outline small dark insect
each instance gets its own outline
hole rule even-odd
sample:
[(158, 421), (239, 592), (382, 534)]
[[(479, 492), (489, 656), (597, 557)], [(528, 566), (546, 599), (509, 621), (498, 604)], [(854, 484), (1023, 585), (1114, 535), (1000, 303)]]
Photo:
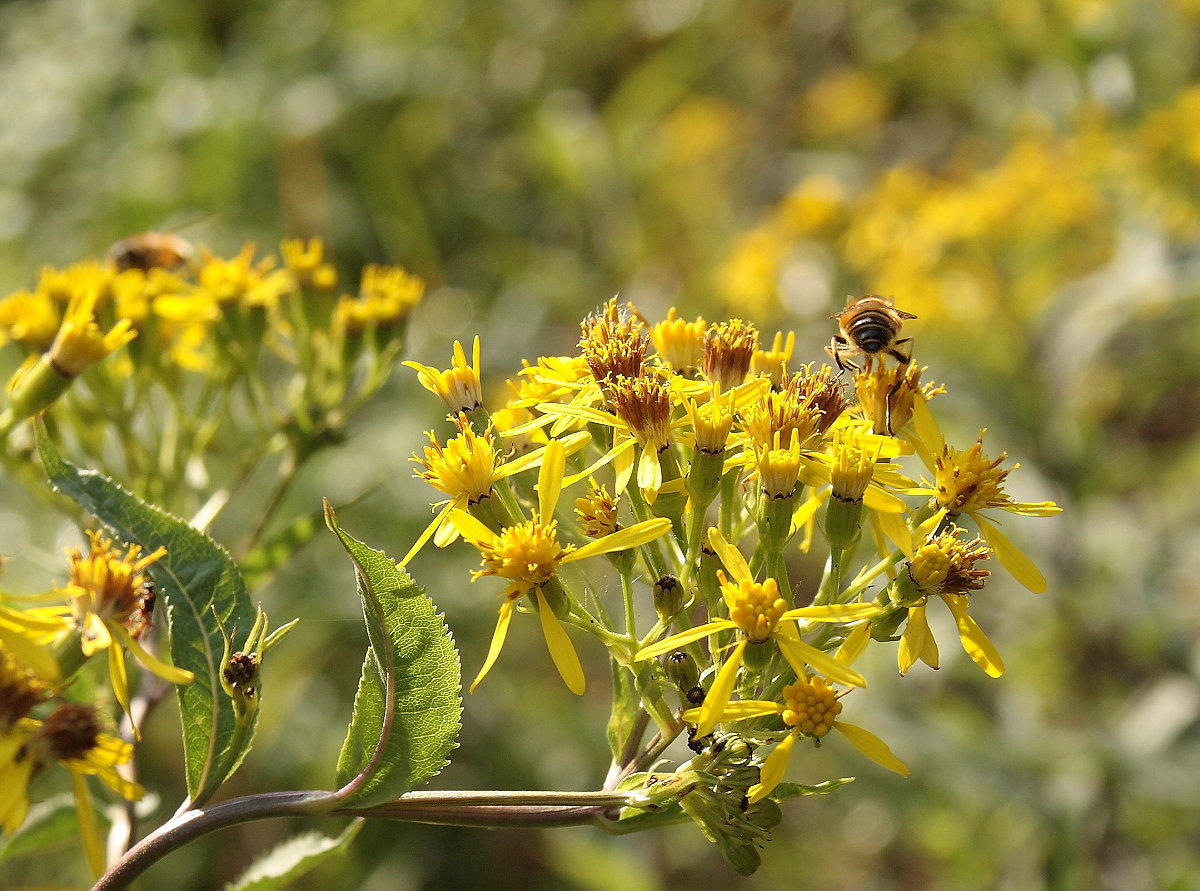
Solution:
[(904, 320), (917, 318), (912, 314), (894, 307), (894, 298), (885, 298), (875, 295), (867, 295), (859, 298), (850, 297), (844, 310), (829, 317), (838, 321), (840, 333), (834, 336), (827, 350), (842, 370), (860, 368), (848, 357), (865, 355), (869, 363), (873, 357), (885, 355), (893, 357), (903, 366), (911, 360), (912, 353), (911, 338), (898, 338)]
[(130, 634), (135, 639), (139, 639), (154, 627), (152, 619), (157, 597), (157, 593), (154, 583), (147, 579), (142, 583), (139, 595), (138, 605), (130, 617)]
[(193, 259), (194, 251), (190, 243), (178, 235), (148, 231), (126, 237), (114, 243), (107, 252), (108, 258), (117, 266), (118, 270), (139, 269), (145, 271), (154, 268), (172, 269)]

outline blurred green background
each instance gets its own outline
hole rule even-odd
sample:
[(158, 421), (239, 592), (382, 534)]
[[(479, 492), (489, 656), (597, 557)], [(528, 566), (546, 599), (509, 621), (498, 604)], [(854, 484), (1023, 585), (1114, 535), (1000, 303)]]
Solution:
[[(851, 774), (859, 780), (833, 796), (792, 802), (755, 878), (740, 881), (692, 826), (617, 840), (588, 829), (490, 832), (369, 824), (346, 856), (300, 883), (304, 888), (677, 888), (727, 881), (748, 888), (1200, 888), (1200, 448), (1200, 4), (1194, 0), (964, 0), (957, 2), (602, 0), (340, 0), (15, 0), (0, 10), (0, 288), (31, 287), (38, 267), (99, 255), (119, 236), (167, 227), (229, 255), (250, 239), (269, 252), (281, 236), (323, 235), (348, 278), (366, 261), (402, 263), (430, 283), (413, 328), (409, 357), (444, 367), (452, 339), (482, 334), (485, 370), (496, 393), (522, 360), (572, 351), (580, 316), (617, 292), (656, 319), (672, 304), (688, 315), (749, 317), (765, 330), (797, 330), (799, 361), (817, 360), (847, 293), (882, 292), (916, 314), (917, 359), (950, 390), (935, 406), (952, 442), (964, 447), (986, 425), (988, 452), (1008, 451), (1023, 467), (1010, 478), (1015, 499), (1059, 501), (1062, 517), (1007, 524), (1048, 574), (1049, 592), (1034, 597), (999, 572), (971, 610), (1001, 649), (1010, 671), (991, 681), (943, 639), (944, 668), (897, 678), (889, 646), (868, 652), (862, 710), (914, 772), (902, 781), (833, 744), (794, 761), (791, 779), (810, 782)], [(349, 567), (329, 537), (257, 594), (275, 621), (301, 615), (303, 624), (269, 662), (259, 742), (228, 794), (329, 785), (365, 645)], [(467, 705), (461, 746), (437, 788), (588, 788), (604, 778), (603, 685), (576, 701), (547, 672), (541, 641), (516, 628), (499, 667)], [(429, 492), (410, 478), (409, 456), (442, 411), (403, 368), (340, 448), (309, 469), (292, 511), (372, 493), (340, 516), (349, 532), (399, 556), (427, 520)], [(35, 499), (5, 482), (0, 503), (0, 549), (11, 555), (6, 585), (32, 591), (62, 577), (65, 527)], [(151, 872), (146, 887), (216, 888), (295, 827), (270, 822), (225, 831), (173, 854)], [(441, 605), (473, 671), (495, 620), (495, 601), (467, 583), (468, 552), (423, 553), (412, 569)], [(183, 792), (169, 708), (147, 730), (144, 776), (171, 811)], [(6, 865), (12, 886), (80, 881), (67, 857)]]

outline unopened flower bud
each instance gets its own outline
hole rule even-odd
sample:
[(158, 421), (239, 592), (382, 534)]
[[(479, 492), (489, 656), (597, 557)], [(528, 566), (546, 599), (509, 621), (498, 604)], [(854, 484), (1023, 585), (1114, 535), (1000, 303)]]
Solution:
[(684, 590), (678, 579), (672, 575), (664, 575), (654, 584), (653, 589), (654, 606), (659, 619), (665, 623), (674, 618), (682, 609), (684, 601)]

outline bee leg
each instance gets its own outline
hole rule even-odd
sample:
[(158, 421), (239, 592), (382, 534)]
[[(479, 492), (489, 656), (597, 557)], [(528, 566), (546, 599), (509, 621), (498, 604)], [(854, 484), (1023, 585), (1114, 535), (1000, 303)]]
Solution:
[(892, 408), (895, 397), (899, 392), (905, 380), (905, 376), (897, 371), (896, 382), (889, 388), (885, 403), (886, 427), (889, 435), (896, 436), (895, 432), (892, 428)]
[(895, 341), (887, 351), (887, 354), (893, 357), (902, 365), (908, 364), (912, 358), (912, 351), (913, 347), (911, 338), (905, 338), (900, 340)]
[(849, 370), (857, 370), (858, 367), (844, 358), (845, 354), (851, 351), (848, 341), (843, 337), (836, 335), (831, 339), (830, 343), (826, 348), (826, 352), (833, 358), (842, 374)]

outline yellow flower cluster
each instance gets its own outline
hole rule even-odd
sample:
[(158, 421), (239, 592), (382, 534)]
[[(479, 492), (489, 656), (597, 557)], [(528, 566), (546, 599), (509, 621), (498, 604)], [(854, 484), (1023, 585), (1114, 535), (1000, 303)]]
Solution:
[[(995, 156), (967, 144), (938, 168), (906, 162), (871, 175), (838, 178), (824, 172), (807, 175), (754, 227), (742, 234), (715, 273), (716, 288), (726, 307), (764, 316), (790, 304), (785, 275), (800, 258), (828, 251), (852, 281), (886, 281), (922, 319), (950, 318), (969, 326), (1000, 312), (1016, 318), (1029, 318), (1060, 287), (1102, 267), (1114, 257), (1123, 229), (1149, 218), (1169, 239), (1194, 239), (1200, 231), (1200, 217), (1193, 196), (1185, 186), (1200, 170), (1197, 133), (1200, 114), (1200, 87), (1190, 86), (1131, 125), (1097, 106), (1082, 105), (1071, 132), (1060, 136), (1045, 121), (1028, 121), (1012, 144)], [(805, 117), (840, 132), (847, 115), (826, 113), (837, 96), (842, 108), (880, 112), (876, 85), (860, 72), (833, 71), (802, 103), (814, 111)]]
[[(841, 696), (868, 681), (852, 664), (871, 640), (899, 641), (897, 663), (906, 672), (918, 658), (936, 667), (937, 653), (924, 613), (929, 598), (940, 598), (952, 609), (964, 650), (989, 673), (1003, 671), (997, 652), (966, 610), (989, 574), (975, 565), (993, 553), (1025, 586), (1041, 591), (1046, 582), (1033, 563), (1000, 533), (990, 511), (1047, 516), (1059, 511), (1053, 503), (1016, 503), (1003, 490), (1010, 469), (983, 454), (982, 441), (963, 451), (946, 444), (927, 404), (942, 389), (920, 381), (924, 369), (911, 361), (911, 343), (894, 349), (898, 327), (911, 314), (875, 297), (863, 305), (883, 308), (854, 328), (845, 322), (831, 352), (849, 376), (827, 365), (792, 365), (793, 334), (777, 334), (767, 350), (756, 327), (744, 321), (685, 321), (673, 309), (656, 325), (614, 299), (583, 321), (578, 355), (527, 361), (502, 406), (483, 408), (478, 339), (470, 363), (457, 343), (450, 371), (413, 364), (423, 385), (455, 411), (459, 433), (442, 445), (432, 432), (416, 473), (448, 498), (405, 562), (431, 537), (441, 547), (463, 538), (478, 550), (483, 566), (473, 577), (498, 576), (506, 580), (497, 630), (472, 690), (496, 663), (514, 612), (536, 613), (555, 666), (573, 693), (587, 688), (569, 628), (596, 639), (630, 678), (631, 708), (644, 709), (668, 740), (688, 724), (692, 747), (702, 751), (718, 730), (777, 744), (764, 759), (750, 801), (766, 798), (781, 780), (790, 753), (801, 737), (817, 741), (834, 729), (877, 763), (902, 774), (908, 770), (880, 738), (841, 719)], [(819, 535), (829, 548), (821, 579), (793, 579), (799, 552), (811, 549)], [(615, 573), (622, 596), (625, 622), (615, 621), (595, 592), (613, 588), (595, 575)], [(561, 491), (586, 481), (573, 514), (555, 515)], [(875, 343), (871, 322), (894, 324), (893, 341)], [(965, 543), (956, 524), (973, 520), (982, 537)], [(911, 455), (928, 479), (917, 483), (904, 468)], [(678, 687), (679, 712), (664, 699), (663, 689)], [(648, 630), (638, 627), (641, 612), (658, 619)]]
[[(408, 318), (425, 291), (422, 280), (398, 267), (367, 265), (356, 294), (338, 293), (339, 278), (321, 239), (283, 241), (278, 258), (258, 255), (252, 243), (227, 258), (170, 234), (145, 233), (116, 243), (106, 259), (41, 270), (34, 288), (0, 298), (0, 347), (12, 343), (26, 359), (7, 386), (7, 404), (0, 409), (0, 440), (26, 419), (53, 408), (59, 428), (68, 431), (98, 464), (178, 513), (191, 513), (212, 494), (202, 492), (217, 459), (233, 463), (227, 475), (233, 480), (251, 472), (250, 462), (289, 448), (296, 464), (321, 446), (338, 441), (347, 415), (384, 384), (402, 349)], [(97, 417), (113, 421), (108, 431), (95, 423)], [(119, 449), (106, 439), (115, 432)]]

